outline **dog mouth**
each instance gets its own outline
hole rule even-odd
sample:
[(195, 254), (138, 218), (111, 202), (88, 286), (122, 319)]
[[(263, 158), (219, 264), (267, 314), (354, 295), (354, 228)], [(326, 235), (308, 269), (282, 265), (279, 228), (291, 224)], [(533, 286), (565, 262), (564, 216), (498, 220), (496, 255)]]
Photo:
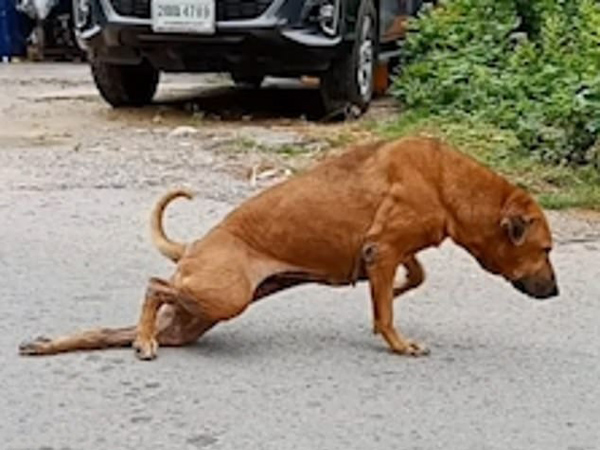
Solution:
[(517, 290), (533, 298), (541, 300), (548, 299), (559, 295), (559, 290), (555, 280), (538, 280), (530, 278), (520, 278), (522, 279), (512, 280), (511, 283)]

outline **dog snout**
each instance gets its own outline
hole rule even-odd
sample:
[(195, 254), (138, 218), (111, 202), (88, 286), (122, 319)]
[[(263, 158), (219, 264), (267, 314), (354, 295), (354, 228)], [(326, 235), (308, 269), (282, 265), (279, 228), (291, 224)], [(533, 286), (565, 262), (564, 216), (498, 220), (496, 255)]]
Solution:
[(553, 275), (549, 278), (525, 277), (511, 281), (514, 287), (521, 292), (531, 297), (538, 299), (548, 299), (559, 295), (559, 289), (555, 278)]

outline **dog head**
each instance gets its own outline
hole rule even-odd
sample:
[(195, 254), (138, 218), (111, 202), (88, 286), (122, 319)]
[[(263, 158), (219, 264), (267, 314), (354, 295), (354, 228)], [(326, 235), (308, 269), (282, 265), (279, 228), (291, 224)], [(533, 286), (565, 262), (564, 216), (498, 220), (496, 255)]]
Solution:
[(503, 275), (518, 290), (532, 297), (539, 299), (544, 299), (557, 296), (559, 292), (555, 275), (549, 256), (552, 249), (552, 239), (550, 229), (542, 210), (528, 193), (517, 188), (509, 197), (502, 209), (496, 232), (500, 239), (493, 239), (494, 243), (485, 246), (485, 250), (478, 255), (478, 260), (482, 266), (491, 272)]

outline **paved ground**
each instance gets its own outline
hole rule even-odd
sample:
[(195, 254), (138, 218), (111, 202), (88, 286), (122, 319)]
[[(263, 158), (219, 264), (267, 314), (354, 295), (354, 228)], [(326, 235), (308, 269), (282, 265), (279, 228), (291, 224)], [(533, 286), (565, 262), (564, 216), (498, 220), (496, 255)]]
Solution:
[[(430, 276), (425, 287), (398, 302), (396, 323), (410, 336), (426, 341), (433, 350), (429, 358), (413, 359), (388, 354), (382, 341), (370, 334), (369, 303), (364, 285), (354, 289), (298, 288), (253, 306), (242, 318), (214, 330), (194, 346), (183, 349), (162, 349), (156, 362), (139, 363), (128, 349), (34, 359), (17, 357), (17, 345), (23, 338), (101, 325), (127, 325), (136, 319), (147, 276), (168, 274), (170, 267), (148, 243), (147, 212), (159, 194), (172, 185), (186, 184), (200, 193), (196, 201), (175, 203), (168, 213), (168, 233), (184, 240), (202, 233), (261, 182), (261, 176), (248, 178), (246, 163), (257, 155), (226, 152), (229, 147), (262, 140), (278, 149), (297, 141), (319, 147), (314, 134), (334, 132), (293, 117), (304, 112), (287, 110), (288, 120), (271, 120), (282, 112), (277, 107), (244, 103), (250, 94), (230, 91), (219, 78), (170, 77), (163, 90), (161, 105), (141, 111), (114, 113), (96, 98), (84, 66), (0, 66), (0, 277), (4, 282), (0, 304), (0, 448), (9, 450), (168, 449), (343, 449), (600, 450), (600, 227), (594, 215), (551, 214), (558, 241), (554, 255), (562, 292), (560, 299), (540, 303), (523, 297), (504, 282), (482, 273), (470, 258), (450, 245), (423, 255)], [(243, 110), (224, 122), (210, 117), (210, 106), (224, 101)], [(275, 88), (263, 93), (265, 101), (299, 93)], [(198, 129), (173, 131), (181, 124), (191, 124)], [(276, 176), (271, 168), (264, 181)]]

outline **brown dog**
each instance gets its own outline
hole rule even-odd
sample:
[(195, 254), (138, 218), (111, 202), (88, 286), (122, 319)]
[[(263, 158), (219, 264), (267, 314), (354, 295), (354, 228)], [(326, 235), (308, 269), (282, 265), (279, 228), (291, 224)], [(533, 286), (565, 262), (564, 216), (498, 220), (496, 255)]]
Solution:
[[(177, 263), (175, 274), (167, 281), (154, 278), (150, 280), (137, 328), (99, 329), (52, 340), (39, 338), (20, 347), (21, 354), (34, 355), (51, 354), (71, 350), (133, 345), (140, 359), (153, 359), (159, 345), (184, 345), (193, 342), (218, 322), (236, 317), (254, 301), (272, 293), (304, 282), (313, 282), (331, 285), (348, 285), (360, 280), (369, 280), (372, 299), (374, 331), (381, 334), (393, 351), (401, 354), (420, 355), (428, 353), (425, 347), (404, 337), (393, 326), (393, 298), (423, 283), (424, 271), (414, 255), (425, 248), (439, 245), (447, 236), (471, 253), (485, 270), (503, 276), (522, 292), (539, 299), (557, 296), (558, 290), (549, 255), (552, 243), (549, 227), (541, 209), (528, 194), (481, 165), (436, 140), (425, 138), (407, 138), (396, 141), (358, 147), (318, 165), (305, 173), (273, 187), (243, 203), (201, 239), (188, 245), (177, 243), (166, 237), (162, 227), (162, 211), (172, 199), (191, 194), (181, 190), (169, 193), (158, 203), (152, 216), (152, 238), (161, 253)], [(407, 268), (407, 280), (400, 286), (394, 287), (395, 272), (399, 264)]]

